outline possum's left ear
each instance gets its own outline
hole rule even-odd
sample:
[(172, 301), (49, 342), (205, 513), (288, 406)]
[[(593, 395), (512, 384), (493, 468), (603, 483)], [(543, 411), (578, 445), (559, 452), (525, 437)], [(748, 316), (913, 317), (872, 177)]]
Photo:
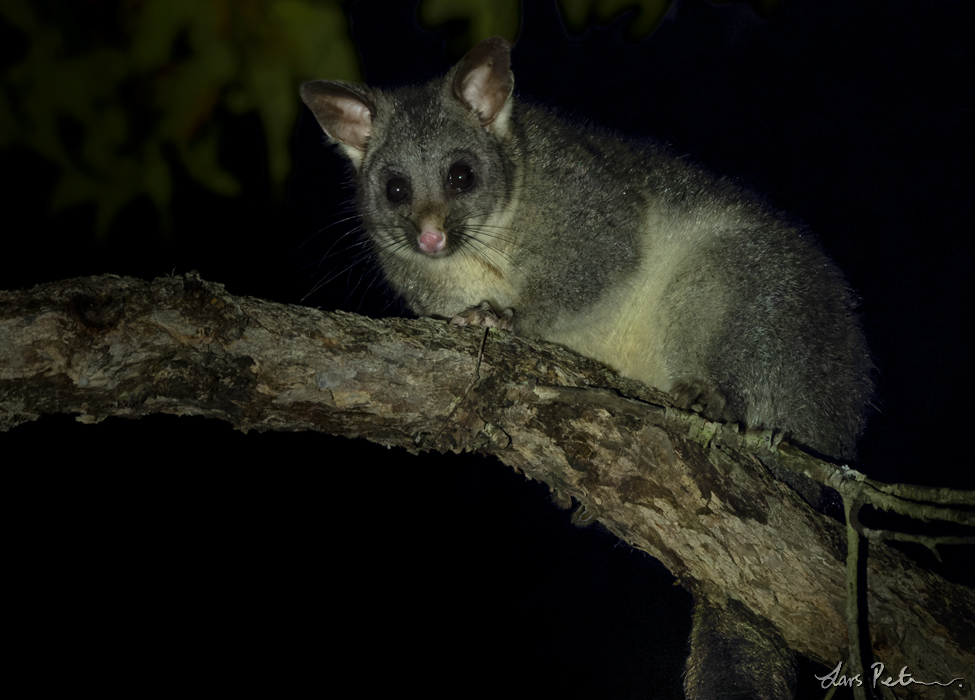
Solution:
[(454, 68), (451, 83), (454, 96), (478, 117), (482, 126), (500, 136), (507, 132), (514, 80), (510, 67), (510, 44), (502, 37), (492, 37), (475, 46)]

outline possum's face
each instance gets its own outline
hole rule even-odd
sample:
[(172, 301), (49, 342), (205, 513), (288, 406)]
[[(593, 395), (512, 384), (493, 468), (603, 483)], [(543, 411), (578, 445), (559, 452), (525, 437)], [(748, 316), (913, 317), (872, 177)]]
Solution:
[(420, 89), (406, 89), (377, 96), (372, 130), (356, 178), (358, 208), (367, 232), (382, 259), (398, 258), (400, 265), (426, 258), (445, 258), (462, 251), (471, 252), (480, 246), (498, 247), (506, 234), (497, 228), (497, 219), (512, 195), (513, 167), (503, 152), (500, 138), (482, 126), (472, 112), (446, 92), (439, 80)]
[(387, 91), (336, 81), (313, 81), (302, 86), (301, 95), (330, 140), (354, 165), (358, 214), (388, 280), (418, 313), (455, 313), (467, 306), (502, 296), (517, 242), (512, 222), (516, 189), (516, 167), (509, 134), (513, 80), (509, 67), (509, 45), (498, 37), (481, 43), (445, 76), (422, 87)]

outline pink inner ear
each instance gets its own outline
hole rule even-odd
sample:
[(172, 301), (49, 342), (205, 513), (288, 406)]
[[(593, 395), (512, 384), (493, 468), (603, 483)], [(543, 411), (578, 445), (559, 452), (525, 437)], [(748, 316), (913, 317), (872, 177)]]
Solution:
[(341, 118), (336, 122), (332, 136), (340, 141), (364, 151), (366, 139), (371, 134), (371, 115), (369, 109), (359, 101), (348, 98), (340, 98), (335, 100), (335, 105), (342, 113)]
[(497, 87), (492, 85), (492, 68), (489, 64), (471, 71), (464, 82), (462, 94), (465, 101), (481, 117), (485, 124), (493, 122), (501, 105), (497, 104), (499, 98)]

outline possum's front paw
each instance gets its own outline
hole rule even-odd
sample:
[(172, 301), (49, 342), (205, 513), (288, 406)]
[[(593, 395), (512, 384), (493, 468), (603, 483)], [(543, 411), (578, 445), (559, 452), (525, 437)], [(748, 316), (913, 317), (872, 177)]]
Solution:
[(452, 318), (450, 322), (452, 325), (465, 326), (477, 326), (487, 328), (493, 327), (510, 331), (514, 331), (514, 310), (510, 308), (504, 309), (499, 315), (494, 309), (490, 303), (485, 300), (476, 307), (472, 307)]
[(727, 400), (723, 393), (713, 383), (702, 380), (678, 380), (669, 391), (677, 408), (698, 412), (710, 420), (726, 422), (733, 420), (733, 416), (726, 410)]

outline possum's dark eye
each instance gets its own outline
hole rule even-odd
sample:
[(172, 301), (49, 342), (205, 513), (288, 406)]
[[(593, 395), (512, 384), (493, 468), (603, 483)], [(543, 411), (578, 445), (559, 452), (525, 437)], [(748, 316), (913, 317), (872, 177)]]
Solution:
[(403, 203), (411, 194), (410, 183), (405, 178), (395, 177), (388, 180), (386, 184), (386, 196), (389, 202), (395, 204)]
[(467, 165), (463, 163), (455, 163), (451, 168), (448, 175), (447, 182), (448, 186), (457, 192), (463, 192), (470, 188), (474, 181), (475, 176), (473, 170)]

